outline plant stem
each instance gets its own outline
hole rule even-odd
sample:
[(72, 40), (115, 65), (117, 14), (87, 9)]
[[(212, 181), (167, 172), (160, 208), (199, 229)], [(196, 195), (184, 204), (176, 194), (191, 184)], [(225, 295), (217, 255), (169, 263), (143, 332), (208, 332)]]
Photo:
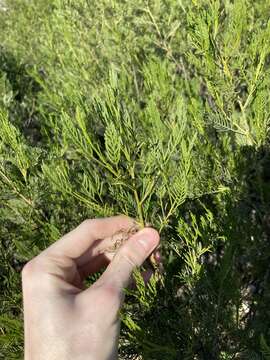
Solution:
[(144, 222), (143, 213), (142, 204), (140, 200), (139, 201), (139, 196), (136, 188), (135, 179), (135, 172), (134, 170), (135, 164), (134, 162), (132, 166), (130, 169), (130, 173), (132, 180), (133, 191), (137, 207), (137, 213), (138, 213), (141, 226), (144, 227)]
[(15, 194), (17, 195), (22, 199), (30, 206), (33, 208), (34, 208), (34, 206), (31, 200), (26, 198), (24, 195), (22, 195), (10, 179), (0, 170), (0, 174), (5, 181), (9, 184)]
[(144, 226), (144, 221), (143, 214), (142, 205), (139, 199), (138, 193), (136, 189), (134, 191), (135, 201), (136, 199), (137, 209), (141, 225)]

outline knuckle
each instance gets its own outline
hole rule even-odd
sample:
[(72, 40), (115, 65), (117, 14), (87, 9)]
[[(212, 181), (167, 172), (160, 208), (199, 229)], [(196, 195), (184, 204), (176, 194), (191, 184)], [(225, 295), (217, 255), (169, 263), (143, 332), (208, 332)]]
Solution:
[(44, 267), (44, 259), (43, 259), (39, 256), (37, 256), (32, 259), (25, 264), (21, 272), (23, 280), (25, 279), (26, 280), (30, 278), (32, 279), (41, 273)]
[(123, 290), (121, 284), (116, 281), (112, 282), (107, 282), (102, 286), (101, 293), (101, 301), (105, 307), (110, 305), (110, 309), (117, 309), (120, 307), (123, 300), (124, 295)]
[(119, 290), (114, 284), (110, 283), (106, 283), (102, 286), (101, 290), (105, 298), (111, 298), (118, 297), (119, 295)]
[(88, 228), (92, 226), (93, 225), (94, 219), (85, 219), (79, 226), (84, 228)]
[(140, 265), (140, 262), (138, 258), (138, 253), (136, 252), (131, 251), (131, 248), (130, 250), (127, 246), (122, 248), (121, 254), (122, 260), (123, 258), (126, 262), (130, 264), (132, 268), (133, 268)]
[(36, 278), (40, 272), (40, 260), (37, 260), (36, 257), (25, 264), (22, 270), (21, 275), (23, 284), (33, 283)]
[[(91, 286), (91, 290), (93, 297), (93, 298), (100, 306), (105, 307), (105, 308), (109, 306), (111, 309), (114, 305), (118, 307), (123, 295), (121, 285), (117, 279), (113, 277), (109, 278), (111, 279), (106, 279), (102, 280), (101, 278), (93, 285)], [(89, 303), (88, 297), (84, 298), (86, 299), (87, 303)]]
[[(95, 219), (89, 219), (89, 218), (84, 220), (72, 231), (76, 231), (82, 234), (87, 234), (94, 229), (93, 228), (93, 227), (95, 223)], [(68, 234), (64, 235), (65, 236)]]
[(25, 279), (26, 279), (32, 276), (35, 272), (36, 264), (35, 266), (35, 262), (32, 258), (32, 260), (28, 261), (24, 266), (21, 273), (22, 274), (22, 278)]
[(49, 265), (47, 258), (44, 258), (37, 256), (25, 264), (23, 268), (21, 273), (23, 289), (26, 293), (31, 293), (40, 289), (44, 290), (44, 289), (54, 285), (53, 278), (47, 270)]

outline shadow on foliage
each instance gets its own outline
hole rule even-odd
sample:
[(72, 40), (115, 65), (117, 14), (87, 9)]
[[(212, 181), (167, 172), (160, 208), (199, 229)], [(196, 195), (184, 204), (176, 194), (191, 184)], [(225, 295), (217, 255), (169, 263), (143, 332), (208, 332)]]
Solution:
[(29, 75), (30, 65), (22, 63), (11, 53), (2, 47), (0, 45), (0, 78), (4, 77), (8, 90), (12, 90), (12, 100), (4, 105), (8, 108), (10, 117), (16, 124), (31, 143), (33, 146), (42, 139), (40, 134), (41, 126), (38, 115), (37, 104), (38, 94), (42, 89), (38, 82)]
[[(262, 334), (269, 345), (270, 333), (270, 181), (270, 151), (268, 145), (257, 149), (246, 145), (239, 151), (236, 164), (235, 181), (230, 193), (219, 202), (209, 196), (202, 201), (213, 214), (218, 229), (215, 234), (213, 251), (204, 256), (201, 260), (204, 265), (200, 278), (190, 290), (176, 275), (180, 273), (185, 263), (178, 256), (169, 261), (166, 268), (165, 287), (159, 290), (158, 295), (150, 311), (146, 312), (138, 323), (144, 331), (138, 337), (143, 345), (137, 349), (146, 360), (171, 359), (200, 359), (204, 360), (231, 359), (262, 359), (260, 340)], [(203, 214), (203, 209), (198, 204), (188, 205), (183, 211), (183, 216), (192, 206), (192, 212), (198, 217)], [(204, 245), (208, 235), (206, 230), (201, 239)], [(169, 233), (170, 239), (176, 234)]]

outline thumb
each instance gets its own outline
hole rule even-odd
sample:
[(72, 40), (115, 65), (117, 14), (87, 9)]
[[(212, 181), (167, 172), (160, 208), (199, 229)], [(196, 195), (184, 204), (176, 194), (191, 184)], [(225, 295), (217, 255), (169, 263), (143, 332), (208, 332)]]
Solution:
[(128, 286), (132, 272), (135, 268), (141, 266), (147, 258), (152, 252), (158, 244), (160, 239), (159, 234), (155, 229), (151, 228), (144, 228), (128, 239), (120, 248), (109, 265), (106, 270), (99, 279), (102, 283), (108, 283), (115, 288), (123, 289)]

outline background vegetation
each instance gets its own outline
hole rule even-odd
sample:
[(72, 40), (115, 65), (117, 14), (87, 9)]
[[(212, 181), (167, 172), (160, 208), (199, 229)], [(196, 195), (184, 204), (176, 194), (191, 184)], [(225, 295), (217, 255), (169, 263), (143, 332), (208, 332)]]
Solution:
[(153, 280), (146, 289), (142, 284), (136, 292), (130, 293), (124, 310), (120, 347), (120, 359), (169, 359), (270, 359), (270, 182), (269, 132), (270, 44), (270, 0), (135, 0), (0, 0), (0, 326), (0, 359), (23, 359), (22, 299), (20, 289), (20, 270), (27, 261), (86, 218), (106, 216), (124, 213), (151, 224), (160, 231), (164, 266), (162, 281)]

